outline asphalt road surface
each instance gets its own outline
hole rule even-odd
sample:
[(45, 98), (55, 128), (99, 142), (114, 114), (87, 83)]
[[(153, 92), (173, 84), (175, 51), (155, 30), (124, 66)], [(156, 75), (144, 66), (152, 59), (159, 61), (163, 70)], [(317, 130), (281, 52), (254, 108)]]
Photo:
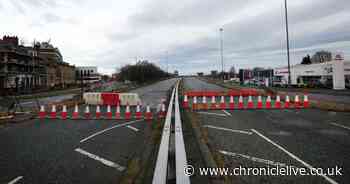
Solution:
[[(225, 167), (234, 168), (241, 166), (248, 168), (276, 167), (277, 165), (282, 167), (291, 166), (298, 168), (308, 168), (308, 166), (321, 168), (325, 171), (330, 168), (340, 167), (342, 176), (244, 176), (233, 176), (229, 179), (234, 183), (350, 183), (350, 113), (344, 113), (323, 111), (315, 109), (305, 109), (301, 110), (248, 110), (222, 111), (210, 111), (211, 115), (204, 112), (197, 113), (200, 118), (201, 126), (207, 128), (209, 133), (210, 146), (224, 158)], [(186, 88), (194, 90), (215, 89), (212, 84), (208, 84), (195, 78), (187, 78), (184, 83)]]
[[(67, 184), (72, 183), (118, 183), (122, 176), (129, 161), (134, 155), (143, 151), (147, 145), (146, 141), (146, 137), (151, 130), (149, 123), (144, 121), (130, 121), (92, 120), (42, 120), (37, 119), (17, 124), (4, 125), (0, 127), (0, 183), (35, 183), (39, 184), (56, 183), (63, 183)], [(140, 95), (142, 100), (150, 104), (158, 104), (161, 98), (166, 98), (167, 92), (175, 83), (176, 79), (172, 79), (163, 81), (135, 90)]]

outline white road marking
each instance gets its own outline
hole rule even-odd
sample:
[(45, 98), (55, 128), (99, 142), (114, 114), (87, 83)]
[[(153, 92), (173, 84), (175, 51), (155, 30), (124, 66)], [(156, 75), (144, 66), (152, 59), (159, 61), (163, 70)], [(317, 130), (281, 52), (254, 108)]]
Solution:
[(232, 116), (232, 114), (225, 110), (222, 110), (226, 115), (231, 116)]
[(140, 130), (130, 125), (125, 126), (128, 127), (128, 128), (137, 132)]
[(7, 183), (10, 184), (14, 184), (23, 178), (23, 176), (19, 176), (9, 182)]
[[(311, 170), (315, 169), (314, 168), (313, 166), (309, 164), (302, 160), (298, 157), (281, 146), (273, 141), (256, 130), (254, 129), (250, 129), (259, 136), (264, 139), (268, 142), (275, 146), (279, 149), (284, 152), (292, 158), (299, 162), (306, 167)], [(334, 180), (325, 175), (319, 175), (328, 181), (329, 183), (334, 184), (339, 184)]]
[(109, 128), (99, 131), (81, 140), (80, 143), (82, 143), (94, 137), (103, 133), (112, 129), (120, 127), (125, 126), (141, 121), (142, 120), (137, 120), (133, 121), (121, 124), (118, 124)]
[(196, 112), (200, 114), (214, 115), (219, 116), (225, 117), (228, 115), (215, 113), (203, 112)]
[(346, 129), (350, 130), (350, 127), (345, 126), (337, 123), (331, 123), (332, 125)]
[(218, 127), (210, 125), (205, 125), (202, 127), (204, 127), (220, 130), (227, 131), (237, 133), (252, 135), (252, 132), (245, 131), (239, 130), (230, 129), (221, 127)]
[(289, 166), (290, 167), (294, 167), (296, 166), (291, 166), (284, 163), (272, 161), (270, 160), (259, 158), (247, 155), (238, 153), (228, 152), (223, 150), (219, 150), (219, 152), (225, 155), (227, 155), (233, 157), (239, 157), (247, 159), (252, 161), (261, 163), (274, 166), (285, 167)]
[(102, 163), (107, 166), (115, 168), (120, 171), (126, 170), (125, 169), (125, 167), (121, 166), (120, 165), (113, 162), (105, 159), (93, 154), (79, 148), (76, 148), (75, 151), (80, 153), (86, 156)]

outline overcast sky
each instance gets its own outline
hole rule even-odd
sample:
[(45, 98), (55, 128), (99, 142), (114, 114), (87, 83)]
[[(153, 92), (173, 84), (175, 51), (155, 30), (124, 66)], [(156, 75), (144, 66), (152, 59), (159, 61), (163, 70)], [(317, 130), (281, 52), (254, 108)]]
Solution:
[[(285, 37), (283, 0), (156, 0), (0, 0), (0, 36), (7, 35), (16, 35), (29, 44), (35, 39), (39, 41), (46, 41), (50, 39), (52, 44), (60, 49), (65, 61), (78, 66), (98, 66), (100, 72), (110, 74), (117, 68), (129, 63), (135, 63), (136, 59), (145, 59), (158, 63), (164, 70), (168, 60), (169, 66), (169, 71), (179, 70), (181, 74), (188, 74), (202, 71), (221, 70), (220, 57), (220, 39), (219, 28), (223, 27), (224, 47), (224, 60), (226, 71), (233, 65), (237, 68), (270, 67), (285, 66), (287, 62), (285, 49), (286, 45)], [(292, 63), (299, 63), (304, 55), (323, 49), (343, 53), (346, 59), (350, 57), (350, 0), (289, 0), (289, 6), (291, 57)]]

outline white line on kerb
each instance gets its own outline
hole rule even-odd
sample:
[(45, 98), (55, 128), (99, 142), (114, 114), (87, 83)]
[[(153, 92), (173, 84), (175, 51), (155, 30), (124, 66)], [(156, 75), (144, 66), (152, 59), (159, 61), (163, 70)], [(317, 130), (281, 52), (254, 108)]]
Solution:
[(215, 113), (203, 112), (196, 112), (200, 114), (214, 115), (219, 116), (225, 117), (228, 115)]
[(82, 143), (94, 137), (103, 133), (112, 129), (128, 125), (135, 123), (139, 121), (142, 121), (140, 120), (136, 120), (134, 121), (133, 121), (121, 124), (118, 124), (109, 128), (99, 131), (81, 140), (80, 143)]
[(138, 132), (140, 130), (130, 125), (127, 125), (126, 127), (134, 131)]
[(231, 116), (232, 116), (232, 114), (225, 110), (222, 110), (226, 115)]
[(230, 129), (221, 127), (218, 127), (210, 125), (205, 125), (202, 127), (204, 127), (220, 130), (227, 131), (237, 133), (246, 134), (250, 135), (253, 133), (251, 132), (239, 130)]
[(331, 123), (332, 125), (346, 129), (350, 130), (350, 127), (345, 126), (337, 123)]
[(23, 176), (19, 176), (9, 182), (7, 183), (10, 184), (14, 184), (23, 178)]
[[(273, 141), (256, 130), (254, 129), (250, 129), (259, 136), (266, 140), (268, 142), (275, 146), (284, 152), (292, 158), (304, 165), (306, 167), (310, 169), (310, 170), (314, 169), (314, 167), (302, 160), (298, 157), (287, 150), (278, 144)], [(329, 182), (329, 183), (334, 184), (339, 184), (334, 180), (325, 175), (319, 175), (321, 176)]]
[(87, 156), (90, 158), (91, 158), (102, 163), (107, 166), (115, 168), (120, 171), (122, 171), (126, 168), (122, 166), (120, 166), (120, 165), (113, 162), (105, 159), (93, 154), (79, 148), (76, 148), (75, 151)]

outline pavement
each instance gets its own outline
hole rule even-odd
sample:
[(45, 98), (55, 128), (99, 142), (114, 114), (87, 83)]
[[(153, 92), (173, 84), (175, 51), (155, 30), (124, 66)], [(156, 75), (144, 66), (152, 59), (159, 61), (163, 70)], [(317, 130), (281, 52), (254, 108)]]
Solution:
[[(0, 126), (0, 146), (2, 149), (0, 152), (0, 183), (63, 183), (67, 184), (72, 183), (119, 183), (124, 173), (125, 174), (128, 163), (133, 156), (147, 149), (149, 136), (152, 129), (150, 123), (142, 120), (138, 121), (108, 120), (43, 120), (36, 119), (17, 124), (8, 124)], [(169, 79), (132, 91), (139, 93), (142, 101), (154, 105), (159, 103), (161, 98), (166, 98), (168, 90), (175, 84), (176, 79)]]
[[(234, 176), (229, 176), (230, 183), (350, 183), (350, 113), (343, 113), (319, 110), (317, 109), (284, 109), (282, 110), (248, 110), (218, 111), (202, 112), (198, 113), (200, 123), (202, 127), (208, 129), (209, 146), (215, 153), (222, 156), (224, 161), (224, 166), (232, 169), (241, 166), (247, 168), (286, 167), (287, 166), (298, 168), (306, 168), (310, 167), (321, 168), (325, 171), (329, 168), (341, 167), (342, 176), (336, 176), (332, 175), (324, 176), (251, 176), (246, 176), (242, 175)], [(203, 90), (222, 89), (222, 88), (194, 78), (186, 78), (184, 84), (186, 89), (195, 90)]]

